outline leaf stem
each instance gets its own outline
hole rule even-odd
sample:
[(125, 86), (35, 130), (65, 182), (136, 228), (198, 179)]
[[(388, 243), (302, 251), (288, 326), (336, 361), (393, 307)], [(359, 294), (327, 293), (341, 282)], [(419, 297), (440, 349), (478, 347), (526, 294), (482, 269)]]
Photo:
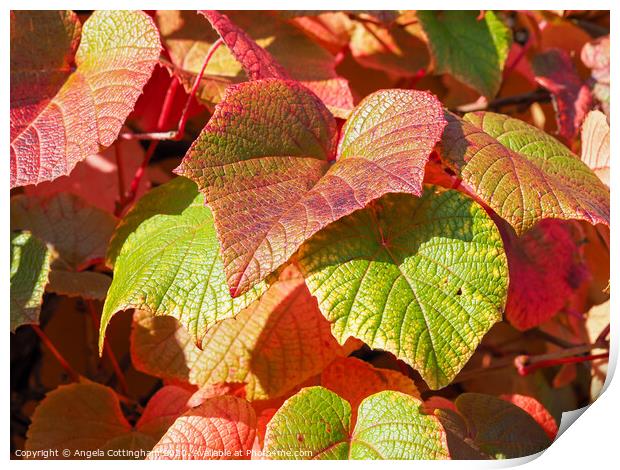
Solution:
[[(128, 390), (126, 379), (115, 357), (107, 338), (104, 338), (104, 352), (111, 364), (118, 382), (119, 387), (123, 396), (128, 394), (127, 390)], [(92, 300), (89, 299), (86, 301), (96, 333), (99, 334), (100, 318), (96, 311)]]
[[(121, 138), (128, 139), (155, 140), (171, 140), (176, 141), (181, 140), (184, 136), (185, 129), (189, 114), (188, 113), (190, 107), (193, 99), (194, 99), (207, 66), (216, 51), (223, 43), (223, 39), (219, 38), (211, 46), (203, 63), (199, 72), (195, 78), (178, 123), (177, 130), (167, 131), (160, 131), (165, 123), (165, 119), (161, 119), (167, 109), (166, 101), (162, 107), (162, 114), (158, 123), (158, 128), (156, 132), (146, 133), (125, 133), (121, 134)], [(168, 93), (165, 100), (168, 101)], [(172, 81), (178, 83), (176, 79)]]
[(463, 113), (488, 110), (498, 110), (503, 107), (517, 105), (528, 105), (534, 103), (550, 102), (551, 96), (547, 90), (539, 89), (532, 92), (524, 93), (506, 97), (498, 98), (489, 102), (486, 104), (472, 103), (460, 106), (454, 109), (455, 111)]
[(558, 365), (580, 363), (609, 357), (609, 352), (607, 352), (598, 354), (582, 356), (575, 356), (544, 360), (532, 362), (530, 357), (525, 363), (518, 359), (525, 357), (521, 356), (515, 358), (515, 365), (520, 376), (525, 376), (541, 368), (552, 367)]
[(71, 366), (55, 346), (51, 340), (43, 330), (37, 325), (30, 325), (41, 341), (47, 348), (52, 354), (67, 373), (73, 382), (80, 382), (80, 376)]

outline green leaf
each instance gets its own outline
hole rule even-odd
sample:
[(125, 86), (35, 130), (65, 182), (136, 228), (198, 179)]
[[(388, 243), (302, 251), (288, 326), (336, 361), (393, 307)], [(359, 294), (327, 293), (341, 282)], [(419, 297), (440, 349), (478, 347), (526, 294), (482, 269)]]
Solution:
[[(425, 164), (444, 127), (443, 109), (435, 97), (427, 93), (413, 90), (382, 90), (367, 97), (353, 112), (342, 131), (342, 139), (336, 156), (336, 125), (334, 119), (318, 98), (297, 82), (276, 80), (259, 80), (228, 88), (226, 99), (218, 105), (210, 121), (188, 152), (177, 172), (196, 181), (214, 213), (228, 283), (232, 297), (241, 294), (286, 262), (305, 240), (330, 223), (349, 214), (388, 192), (405, 192), (420, 195)], [(337, 160), (332, 166), (328, 161), (337, 156)]]
[(509, 402), (493, 396), (475, 393), (464, 393), (456, 399), (455, 404), (460, 415), (464, 421), (455, 419), (453, 412), (441, 410), (436, 413), (442, 422), (449, 420), (451, 424), (451, 432), (455, 433), (463, 440), (468, 440), (483, 452), (494, 458), (514, 458), (527, 456), (542, 451), (550, 445), (551, 441), (541, 426), (525, 411), (519, 407)]
[(219, 249), (211, 212), (204, 204), (204, 198), (197, 190), (195, 184), (183, 178), (177, 178), (146, 194), (127, 215), (121, 223), (110, 244), (110, 259), (115, 259), (113, 280), (103, 309), (99, 342), (101, 348), (108, 323), (117, 311), (133, 308), (146, 310), (155, 315), (169, 315), (178, 319), (188, 330), (196, 342), (202, 338), (209, 327), (222, 320), (233, 316), (255, 300), (265, 288), (263, 283), (244, 295), (232, 300), (227, 290)]
[(132, 361), (136, 368), (146, 373), (166, 379), (181, 380), (200, 386), (222, 383), (245, 383), (245, 398), (251, 401), (281, 396), (299, 384), (319, 373), (336, 358), (345, 355), (347, 348), (340, 346), (331, 333), (329, 324), (321, 314), (316, 301), (310, 294), (299, 272), (291, 266), (284, 270), (280, 278), (272, 284), (261, 298), (232, 318), (221, 321), (208, 330), (199, 347), (191, 341), (190, 334), (171, 317), (157, 317), (141, 312), (135, 313), (131, 339)]
[[(351, 423), (351, 405), (336, 394), (322, 387), (311, 387), (303, 389), (284, 403), (268, 424), (266, 433), (264, 450), (271, 458), (290, 459), (388, 459), (392, 460), (433, 459), (444, 459), (448, 458), (444, 432), (436, 417), (422, 413), (422, 401), (399, 392), (391, 391), (380, 392), (365, 399), (359, 406), (357, 422), (352, 430)], [(299, 455), (290, 455), (292, 451), (299, 451)]]
[(11, 331), (24, 324), (37, 324), (39, 320), (39, 315), (44, 291), (48, 278), (52, 253), (46, 244), (28, 232), (19, 233), (11, 231), (11, 256), (10, 279), (10, 311)]
[(463, 188), (481, 200), (512, 226), (518, 234), (522, 234), (542, 219), (548, 218), (584, 220), (593, 224), (601, 223), (609, 225), (609, 190), (582, 161), (560, 142), (534, 126), (508, 116), (489, 112), (467, 113), (462, 119), (452, 115), (447, 115), (449, 123), (445, 130), (440, 147), (441, 158), (462, 180)]
[(511, 45), (511, 30), (504, 25), (493, 11), (485, 11), (483, 19), (478, 19), (478, 11), (418, 11), (417, 15), (428, 38), (437, 73), (450, 73), (457, 79), (489, 98), (493, 98), (497, 93), (501, 84), (504, 65)]
[(356, 212), (321, 231), (301, 247), (298, 254), (298, 261), (311, 293), (317, 297), (321, 311), (331, 323), (334, 336), (341, 342), (352, 336), (366, 342), (369, 346), (387, 350), (417, 369), (430, 387), (436, 389), (449, 384), (474, 352), (481, 339), (494, 323), (501, 319), (507, 293), (508, 273), (507, 262), (500, 234), (493, 222), (479, 205), (461, 193), (428, 187), (420, 198), (397, 194), (384, 196), (365, 209)]

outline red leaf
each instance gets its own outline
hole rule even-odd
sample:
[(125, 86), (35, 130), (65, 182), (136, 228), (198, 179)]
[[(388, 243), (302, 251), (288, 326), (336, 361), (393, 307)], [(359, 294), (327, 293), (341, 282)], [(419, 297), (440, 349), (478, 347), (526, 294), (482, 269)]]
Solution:
[(188, 152), (176, 172), (194, 180), (205, 195), (214, 215), (230, 292), (233, 297), (240, 295), (287, 261), (305, 240), (324, 227), (387, 193), (398, 192), (420, 195), (425, 164), (445, 125), (442, 107), (433, 95), (415, 90), (383, 90), (368, 96), (353, 112), (343, 129), (336, 164), (327, 163), (335, 155), (336, 127), (334, 119), (319, 99), (296, 81), (267, 80), (244, 83), (227, 89), (226, 97), (217, 107), (210, 121)]
[(499, 397), (512, 403), (525, 411), (533, 417), (536, 422), (540, 425), (549, 437), (549, 438), (553, 440), (557, 434), (558, 428), (555, 420), (546, 408), (538, 401), (535, 398), (523, 395), (515, 394), (506, 394)]
[[(99, 146), (109, 146), (116, 138), (126, 117), (131, 111), (158, 58), (161, 47), (157, 30), (151, 18), (141, 12), (117, 11), (98, 11), (92, 14), (84, 25), (79, 50), (73, 51), (79, 36), (79, 26), (76, 15), (65, 15), (50, 11), (35, 13), (22, 11), (11, 14), (11, 160), (11, 187), (39, 183), (70, 173), (77, 162), (98, 151)], [(77, 67), (72, 73), (66, 65), (74, 53)], [(65, 25), (66, 35), (57, 32)], [(58, 49), (55, 57), (49, 50)], [(36, 55), (43, 51), (41, 59)]]
[(589, 276), (583, 260), (579, 242), (582, 237), (577, 224), (567, 221), (545, 219), (517, 239), (503, 224), (498, 224), (503, 237), (509, 265), (510, 281), (506, 308), (505, 312), (506, 318), (512, 325), (520, 330), (525, 330), (536, 326), (550, 319), (564, 307), (581, 284)]
[(552, 93), (558, 127), (558, 133), (569, 145), (578, 133), (582, 123), (592, 104), (592, 95), (589, 88), (580, 78), (572, 61), (566, 51), (559, 49), (552, 49), (534, 57), (532, 63), (537, 82)]
[(227, 16), (214, 10), (199, 10), (199, 12), (206, 17), (213, 27), (219, 34), (223, 41), (243, 67), (248, 76), (253, 80), (272, 78), (288, 79), (290, 77), (284, 69), (266, 50), (261, 47), (249, 36), (241, 29), (236, 26)]
[(256, 436), (256, 417), (253, 409), (245, 400), (230, 396), (220, 396), (212, 398), (178, 418), (152, 450), (148, 457), (149, 460), (210, 460), (249, 459), (251, 450)]

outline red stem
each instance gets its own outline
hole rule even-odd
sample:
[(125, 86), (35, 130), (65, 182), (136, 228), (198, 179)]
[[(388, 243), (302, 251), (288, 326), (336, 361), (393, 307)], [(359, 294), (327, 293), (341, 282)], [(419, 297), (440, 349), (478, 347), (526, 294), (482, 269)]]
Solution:
[(48, 349), (67, 373), (73, 382), (80, 382), (80, 375), (72, 368), (68, 362), (62, 355), (54, 345), (51, 340), (39, 326), (33, 324), (31, 326), (42, 342)]
[(519, 375), (525, 376), (541, 368), (551, 367), (564, 364), (570, 364), (586, 362), (598, 359), (609, 358), (609, 352), (583, 356), (576, 356), (561, 358), (545, 360), (540, 361), (525, 365), (516, 360), (515, 363)]
[[(122, 394), (127, 395), (127, 383), (124, 375), (116, 359), (107, 339), (108, 338), (104, 338), (104, 352), (108, 358), (116, 375), (119, 387), (121, 390)], [(100, 318), (96, 311), (92, 300), (87, 300), (88, 307), (96, 333), (99, 334), (99, 330)]]

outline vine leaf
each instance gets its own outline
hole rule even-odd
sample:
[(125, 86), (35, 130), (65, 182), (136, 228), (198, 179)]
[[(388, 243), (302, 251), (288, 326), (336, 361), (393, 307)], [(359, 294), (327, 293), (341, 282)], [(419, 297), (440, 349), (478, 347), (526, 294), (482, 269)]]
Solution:
[(199, 406), (188, 411), (178, 418), (172, 425), (149, 454), (148, 460), (177, 460), (181, 459), (204, 460), (212, 460), (249, 459), (256, 434), (256, 417), (254, 411), (248, 402), (240, 398), (229, 396), (217, 396), (209, 399)]
[(187, 329), (195, 342), (200, 341), (209, 327), (222, 320), (234, 316), (259, 296), (266, 287), (261, 283), (246, 294), (235, 299), (231, 299), (226, 287), (223, 268), (211, 212), (204, 204), (204, 199), (192, 182), (184, 178), (175, 179), (147, 193), (121, 221), (110, 243), (108, 254), (108, 263), (114, 266), (113, 280), (103, 308), (99, 340), (100, 350), (103, 346), (106, 329), (113, 315), (118, 311), (132, 308), (146, 310), (155, 315), (169, 315), (178, 319)]
[(610, 38), (608, 34), (585, 44), (581, 51), (581, 60), (585, 66), (591, 69), (591, 76), (590, 80), (592, 87), (592, 94), (600, 103), (605, 114), (609, 117), (610, 113)]
[(45, 243), (29, 232), (11, 232), (11, 242), (10, 287), (10, 315), (11, 331), (24, 324), (38, 324), (41, 305), (45, 287), (48, 282), (52, 252)]
[[(112, 144), (151, 74), (158, 59), (161, 47), (157, 29), (148, 15), (138, 11), (96, 11), (88, 19), (81, 30), (77, 16), (71, 12), (41, 11), (12, 11), (11, 16), (11, 153), (10, 162), (12, 187), (48, 181), (71, 172), (76, 163), (97, 152), (100, 146), (106, 147)], [(73, 70), (71, 65), (74, 60), (77, 67)]]
[(608, 188), (610, 185), (610, 129), (605, 115), (601, 112), (596, 110), (588, 113), (582, 127), (581, 136), (581, 142), (582, 146), (581, 153), (581, 159), (599, 178)]
[(321, 374), (320, 385), (335, 393), (342, 398), (349, 402), (352, 408), (352, 423), (356, 423), (357, 410), (361, 402), (366, 398), (381, 391), (390, 390), (401, 392), (419, 399), (420, 394), (413, 381), (408, 377), (397, 371), (375, 367), (371, 364), (353, 357), (335, 359)]
[(548, 437), (552, 440), (557, 436), (558, 428), (556, 421), (546, 408), (537, 400), (534, 398), (526, 395), (514, 394), (506, 394), (499, 397), (517, 406), (527, 412), (540, 426), (544, 430)]
[(504, 245), (508, 259), (510, 281), (505, 315), (507, 320), (518, 330), (527, 330), (545, 322), (566, 307), (584, 281), (588, 280), (589, 274), (581, 246), (584, 235), (580, 228), (575, 222), (549, 219), (542, 221), (517, 238), (509, 227), (504, 227), (505, 221), (499, 221), (498, 225), (504, 237)]
[[(159, 390), (148, 402), (140, 419), (135, 426), (131, 425), (123, 414), (117, 395), (111, 388), (92, 382), (85, 382), (61, 386), (49, 393), (36, 409), (32, 417), (32, 423), (28, 430), (25, 450), (32, 451), (55, 450), (59, 454), (54, 458), (84, 459), (90, 452), (94, 457), (105, 458), (144, 458), (143, 452), (150, 450), (179, 415), (186, 410), (191, 393), (177, 386), (166, 386)], [(67, 456), (62, 451), (66, 449), (71, 453)], [(119, 451), (132, 452), (120, 454)]]
[(80, 271), (82, 266), (103, 257), (108, 243), (116, 224), (116, 218), (108, 212), (93, 206), (73, 194), (60, 192), (47, 196), (18, 195), (11, 198), (11, 230), (29, 230), (54, 250), (56, 254), (51, 262), (51, 269), (46, 290), (59, 294), (90, 299), (104, 299), (111, 281), (109, 276), (98, 272)]
[[(315, 93), (336, 116), (345, 118), (353, 107), (353, 98), (347, 80), (337, 74), (335, 56), (315, 42), (299, 28), (270, 12), (246, 12), (242, 11), (228, 12), (226, 16), (210, 10), (203, 13), (212, 22), (228, 47), (220, 47), (214, 53), (206, 67), (204, 77), (199, 86), (198, 97), (209, 104), (221, 101), (225, 89), (230, 85), (251, 79), (268, 78), (284, 78), (297, 80)], [(201, 69), (209, 49), (218, 38), (218, 33), (207, 26), (204, 18), (192, 11), (157, 11), (156, 18), (166, 48), (170, 54), (175, 72), (180, 78), (187, 90), (191, 88), (194, 80)]]
[[(478, 449), (489, 457), (499, 459), (524, 457), (542, 451), (552, 443), (545, 431), (527, 411), (506, 400), (489, 395), (474, 393), (465, 393), (458, 396), (455, 402), (457, 412), (447, 409), (439, 410), (435, 413), (445, 427), (450, 429), (457, 442), (469, 442), (473, 449)], [(458, 454), (453, 454), (451, 445), (451, 453), (453, 458), (460, 458)], [(462, 447), (457, 447), (456, 451), (462, 451)]]
[(354, 427), (351, 422), (351, 406), (347, 401), (323, 387), (311, 387), (304, 389), (288, 400), (277, 412), (267, 426), (264, 450), (275, 458), (292, 458), (285, 451), (292, 449), (302, 450), (304, 454), (292, 457), (298, 459), (331, 459), (335, 460), (380, 459), (400, 460), (425, 459), (444, 459), (448, 458), (444, 432), (436, 417), (423, 413), (422, 404), (419, 400), (408, 395), (393, 391), (384, 391), (371, 396), (362, 401), (358, 409), (358, 418)]
[(556, 117), (558, 129), (558, 134), (566, 143), (570, 144), (578, 133), (585, 118), (592, 104), (592, 94), (589, 88), (581, 79), (568, 53), (564, 50), (554, 48), (533, 56), (532, 65), (537, 83), (551, 92), (556, 113)]
[(166, 379), (176, 379), (200, 386), (222, 383), (245, 383), (245, 398), (251, 401), (275, 398), (283, 395), (294, 387), (320, 372), (336, 357), (345, 355), (350, 347), (341, 347), (332, 335), (329, 323), (324, 319), (298, 271), (292, 266), (286, 268), (260, 299), (234, 317), (220, 322), (208, 330), (198, 349), (186, 329), (171, 317), (155, 317), (145, 312), (137, 312), (134, 316), (134, 323), (131, 338), (132, 361), (139, 370)]
[(421, 193), (424, 166), (435, 144), (440, 138), (445, 123), (441, 104), (430, 94), (412, 90), (383, 90), (370, 95), (355, 109), (343, 129), (336, 162), (330, 166), (329, 160), (336, 156), (336, 125), (332, 116), (315, 95), (295, 81), (263, 80), (246, 83), (228, 88), (225, 100), (217, 106), (211, 119), (184, 158), (176, 172), (196, 181), (213, 211), (230, 292), (235, 297), (245, 292), (288, 260), (306, 239), (329, 224), (388, 192), (406, 192), (417, 195)]
[(331, 322), (333, 335), (341, 342), (352, 336), (361, 340), (373, 348), (385, 349), (414, 367), (433, 390), (448, 385), (472, 355), (483, 336), (502, 317), (508, 282), (508, 268), (500, 234), (493, 222), (480, 206), (461, 193), (428, 187), (420, 198), (402, 194), (386, 195), (367, 208), (356, 212), (322, 230), (300, 248), (297, 259), (312, 294), (317, 297), (322, 314)]
[[(416, 16), (409, 13), (401, 16), (389, 25), (371, 22), (353, 22), (350, 44), (352, 57), (362, 66), (383, 71), (400, 76), (412, 77), (424, 70), (428, 67), (430, 60), (426, 39)], [(407, 26), (403, 26), (406, 22)]]
[(559, 141), (533, 126), (508, 116), (489, 112), (467, 113), (462, 119), (452, 115), (447, 115), (448, 123), (440, 145), (440, 155), (445, 164), (461, 177), (464, 189), (479, 199), (510, 224), (520, 236), (542, 219), (548, 218), (584, 220), (592, 224), (602, 223), (609, 226), (609, 190), (583, 162)]
[(198, 12), (206, 18), (217, 32), (234, 56), (240, 63), (251, 80), (257, 80), (271, 78), (290, 79), (286, 71), (266, 50), (261, 47), (242, 29), (238, 27), (225, 15), (213, 10), (199, 10)]
[(507, 28), (493, 11), (485, 11), (483, 19), (477, 19), (478, 11), (418, 11), (417, 16), (428, 38), (429, 47), (434, 60), (436, 73), (449, 73), (463, 83), (471, 87), (489, 99), (496, 95), (501, 84), (503, 68), (509, 52), (512, 39), (511, 29)]

